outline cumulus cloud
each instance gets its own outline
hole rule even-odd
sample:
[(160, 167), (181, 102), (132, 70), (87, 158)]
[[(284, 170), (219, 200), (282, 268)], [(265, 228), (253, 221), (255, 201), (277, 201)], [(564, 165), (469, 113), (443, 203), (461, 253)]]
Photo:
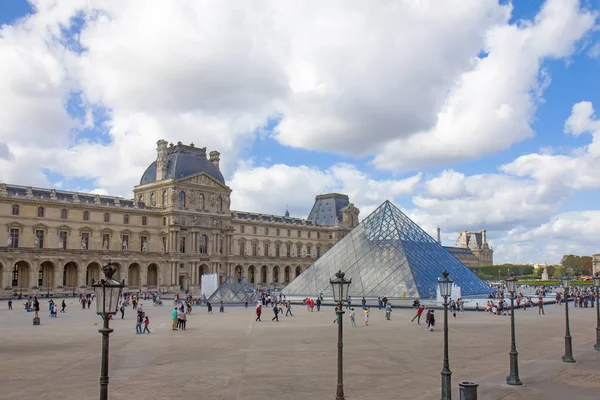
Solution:
[(314, 201), (315, 195), (332, 192), (337, 192), (349, 195), (351, 201), (361, 206), (361, 217), (366, 216), (385, 200), (392, 200), (399, 196), (413, 194), (421, 178), (420, 173), (404, 179), (375, 180), (352, 165), (346, 164), (337, 164), (325, 170), (313, 167), (303, 166), (294, 167), (282, 164), (277, 164), (269, 167), (259, 167), (243, 168), (237, 171), (229, 183), (233, 190), (232, 196), (232, 208), (256, 212), (284, 214), (286, 205), (292, 214), (298, 216), (307, 216)]
[(473, 57), (473, 67), (457, 77), (440, 109), (434, 126), (408, 137), (394, 139), (383, 148), (383, 152), (375, 157), (374, 164), (382, 168), (410, 168), (434, 164), (441, 165), (456, 161), (475, 158), (509, 148), (513, 144), (533, 136), (530, 121), (540, 95), (549, 83), (548, 74), (541, 68), (543, 60), (567, 57), (574, 52), (576, 42), (594, 27), (596, 15), (579, 7), (579, 0), (548, 0), (533, 21), (523, 23), (519, 26), (499, 24), (487, 30), (483, 48), (488, 56), (482, 59)]
[(533, 178), (539, 185), (551, 185), (557, 190), (562, 188), (569, 189), (600, 189), (600, 177), (597, 172), (600, 167), (600, 122), (596, 119), (592, 102), (581, 102), (574, 105), (571, 114), (565, 124), (565, 133), (575, 135), (590, 134), (592, 138), (591, 143), (583, 148), (577, 149), (571, 155), (533, 153), (518, 158), (512, 162), (501, 167), (502, 171), (517, 176)]

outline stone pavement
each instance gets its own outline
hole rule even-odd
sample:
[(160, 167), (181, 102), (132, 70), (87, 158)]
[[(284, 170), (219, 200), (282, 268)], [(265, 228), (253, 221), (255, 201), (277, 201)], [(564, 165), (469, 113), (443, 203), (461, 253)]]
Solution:
[[(189, 318), (187, 332), (170, 330), (170, 306), (154, 307), (147, 301), (144, 306), (150, 318), (152, 335), (136, 335), (134, 315), (129, 307), (124, 320), (112, 321), (109, 392), (111, 399), (142, 399), (189, 398), (209, 400), (258, 399), (333, 399), (335, 395), (337, 326), (333, 324), (334, 314), (331, 307), (311, 314), (302, 306), (293, 307), (294, 317), (281, 317), (281, 323), (271, 322), (272, 312), (267, 308), (260, 323), (254, 321), (254, 310), (228, 306), (225, 314), (208, 315), (205, 308), (196, 308)], [(455, 399), (459, 399), (458, 384), (461, 380), (480, 383), (479, 399), (551, 399), (567, 397), (578, 400), (597, 399), (600, 386), (600, 353), (593, 350), (595, 319), (595, 309), (571, 309), (574, 354), (579, 363), (572, 365), (560, 362), (564, 344), (564, 307), (546, 306), (546, 316), (538, 316), (537, 309), (517, 310), (517, 338), (523, 387), (509, 387), (503, 383), (508, 371), (510, 317), (468, 312), (450, 320), (450, 361)], [(13, 312), (6, 311), (6, 302), (0, 302), (0, 399), (98, 399), (101, 337), (97, 331), (101, 322), (92, 309), (81, 311), (75, 299), (68, 299), (67, 314), (51, 320), (43, 311), (41, 326), (32, 326), (33, 313), (25, 313), (15, 300)], [(394, 310), (391, 321), (384, 320), (384, 313), (372, 308), (370, 327), (363, 326), (362, 310), (357, 308), (357, 328), (351, 328), (347, 314), (344, 319), (345, 345), (345, 387), (347, 399), (439, 399), (440, 373), (442, 363), (443, 315), (437, 310), (437, 330), (430, 332), (410, 321), (414, 311), (405, 309)], [(43, 309), (47, 310), (47, 301), (42, 301)]]

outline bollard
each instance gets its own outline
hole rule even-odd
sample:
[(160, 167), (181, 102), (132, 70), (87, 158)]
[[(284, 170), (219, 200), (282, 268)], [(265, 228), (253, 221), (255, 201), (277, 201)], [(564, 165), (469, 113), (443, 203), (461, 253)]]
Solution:
[(460, 394), (460, 400), (477, 400), (477, 389), (479, 385), (473, 382), (461, 382), (460, 384), (459, 382)]

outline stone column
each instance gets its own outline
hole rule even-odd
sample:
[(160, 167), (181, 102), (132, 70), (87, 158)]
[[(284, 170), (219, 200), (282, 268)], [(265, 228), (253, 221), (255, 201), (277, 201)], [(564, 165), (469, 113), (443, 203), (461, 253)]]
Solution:
[(63, 278), (64, 262), (62, 261), (57, 261), (55, 268), (55, 275), (54, 284), (55, 288), (59, 286), (63, 286)]
[(29, 288), (26, 289), (30, 289), (34, 287), (38, 287), (38, 276), (39, 272), (40, 264), (39, 260), (33, 260), (29, 270)]

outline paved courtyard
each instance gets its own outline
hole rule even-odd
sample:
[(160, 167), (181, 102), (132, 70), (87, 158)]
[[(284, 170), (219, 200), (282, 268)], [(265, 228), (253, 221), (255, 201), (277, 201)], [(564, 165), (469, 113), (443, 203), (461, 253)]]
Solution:
[[(280, 323), (272, 322), (270, 310), (263, 314), (263, 322), (255, 322), (254, 309), (228, 307), (225, 314), (208, 315), (205, 308), (196, 308), (189, 318), (187, 332), (172, 331), (170, 327), (171, 306), (153, 307), (148, 300), (144, 305), (151, 320), (151, 335), (135, 335), (135, 315), (128, 308), (124, 320), (117, 319), (112, 324), (109, 391), (111, 399), (251, 399), (333, 399), (335, 395), (337, 330), (331, 307), (311, 314), (299, 306), (294, 306), (294, 317), (282, 317)], [(509, 387), (503, 383), (508, 370), (510, 317), (468, 312), (450, 321), (450, 358), (454, 395), (458, 399), (458, 383), (465, 380), (480, 383), (479, 399), (554, 399), (566, 396), (578, 400), (597, 399), (600, 388), (600, 352), (593, 351), (595, 320), (595, 309), (571, 309), (574, 352), (577, 364), (562, 363), (564, 324), (563, 307), (546, 306), (546, 316), (538, 316), (536, 308), (517, 312), (517, 338), (523, 387)], [(7, 302), (0, 302), (0, 399), (94, 399), (98, 397), (101, 341), (98, 331), (101, 321), (92, 310), (81, 310), (75, 299), (68, 299), (67, 313), (50, 320), (46, 311), (41, 312), (42, 326), (32, 326), (32, 313), (23, 312), (20, 302), (15, 301), (14, 311), (7, 311)], [(394, 310), (391, 321), (384, 320), (384, 313), (373, 309), (370, 327), (363, 326), (362, 315), (357, 308), (357, 327), (352, 329), (345, 315), (345, 389), (347, 399), (439, 399), (440, 372), (442, 360), (443, 315), (437, 310), (437, 329), (432, 333), (410, 321), (413, 311), (406, 309)], [(43, 310), (48, 310), (44, 299)]]

